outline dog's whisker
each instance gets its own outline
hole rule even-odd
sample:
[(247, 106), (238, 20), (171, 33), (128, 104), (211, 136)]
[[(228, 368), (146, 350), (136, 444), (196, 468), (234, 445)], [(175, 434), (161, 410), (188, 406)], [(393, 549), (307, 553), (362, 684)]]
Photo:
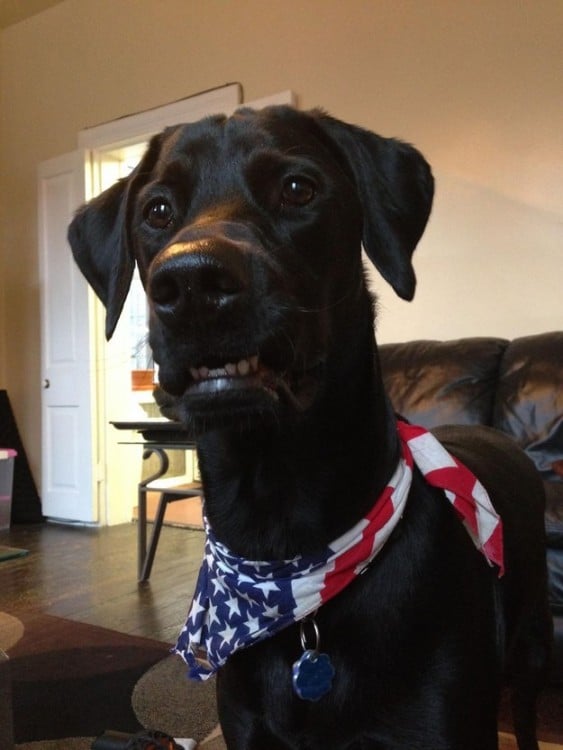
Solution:
[(336, 300), (330, 303), (323, 306), (315, 307), (310, 307), (300, 306), (295, 309), (301, 313), (312, 314), (316, 314), (330, 311), (335, 309), (350, 299), (352, 293), (347, 293)]

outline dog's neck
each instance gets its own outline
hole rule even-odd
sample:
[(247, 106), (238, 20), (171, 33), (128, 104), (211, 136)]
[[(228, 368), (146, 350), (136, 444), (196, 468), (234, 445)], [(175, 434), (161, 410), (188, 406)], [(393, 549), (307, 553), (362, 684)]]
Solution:
[(217, 538), (236, 553), (249, 559), (287, 559), (321, 549), (357, 522), (375, 500), (391, 475), (397, 462), (399, 449), (393, 414), (383, 389), (372, 331), (365, 357), (347, 373), (345, 387), (341, 380), (329, 387), (312, 414), (288, 426), (269, 425), (246, 432), (233, 429), (209, 432), (198, 441), (198, 451), (206, 501), (206, 512)]

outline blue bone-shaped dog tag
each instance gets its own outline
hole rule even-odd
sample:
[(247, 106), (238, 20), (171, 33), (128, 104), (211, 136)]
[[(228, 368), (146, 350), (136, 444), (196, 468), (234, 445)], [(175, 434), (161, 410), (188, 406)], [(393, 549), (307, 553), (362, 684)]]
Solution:
[(294, 692), (303, 700), (317, 701), (331, 689), (335, 671), (328, 655), (308, 648), (293, 665), (292, 674)]

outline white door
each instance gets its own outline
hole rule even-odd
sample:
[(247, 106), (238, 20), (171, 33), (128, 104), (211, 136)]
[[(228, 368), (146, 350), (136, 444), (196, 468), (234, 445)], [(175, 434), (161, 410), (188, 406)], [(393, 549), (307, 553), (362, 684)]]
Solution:
[(75, 209), (85, 200), (85, 154), (78, 151), (42, 163), (39, 168), (38, 182), (40, 295), (42, 356), (42, 470), (41, 493), (44, 516), (60, 519), (92, 523), (98, 522), (98, 495), (94, 480), (93, 397), (95, 384), (92, 369), (90, 322), (91, 293), (85, 280), (74, 263), (66, 237), (66, 230)]

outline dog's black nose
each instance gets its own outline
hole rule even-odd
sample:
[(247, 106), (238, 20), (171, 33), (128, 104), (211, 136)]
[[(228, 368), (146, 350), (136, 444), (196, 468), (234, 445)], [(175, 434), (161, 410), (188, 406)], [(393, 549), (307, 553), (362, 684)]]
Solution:
[(208, 239), (200, 239), (192, 242), (181, 242), (170, 246), (156, 258), (151, 268), (147, 291), (155, 312), (169, 323), (183, 314), (198, 309), (223, 308), (238, 298), (248, 285), (244, 263), (239, 250), (228, 243), (223, 243)]

